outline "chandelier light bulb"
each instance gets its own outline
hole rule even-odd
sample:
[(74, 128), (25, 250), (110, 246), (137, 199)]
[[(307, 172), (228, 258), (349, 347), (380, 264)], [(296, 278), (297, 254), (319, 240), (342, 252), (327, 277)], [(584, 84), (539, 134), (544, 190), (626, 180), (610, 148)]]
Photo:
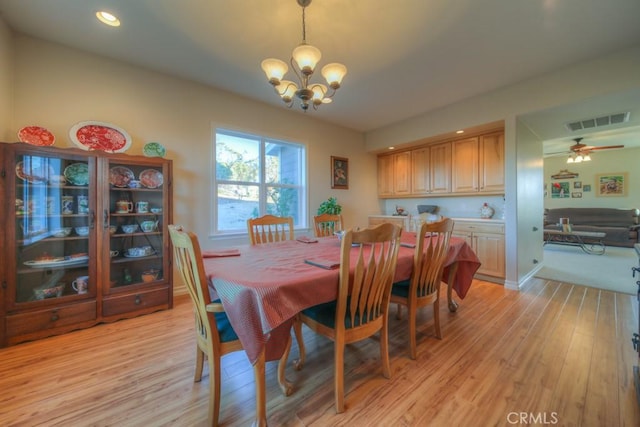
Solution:
[(284, 102), (288, 104), (292, 102), (292, 100), (295, 95), (298, 88), (294, 82), (286, 80), (282, 80), (275, 88), (278, 93), (281, 97)]
[(324, 66), (321, 72), (323, 76), (331, 88), (335, 89), (334, 90), (339, 88), (342, 81), (347, 72), (346, 68), (343, 64), (337, 63), (331, 63)]
[(292, 57), (296, 63), (301, 71), (305, 75), (311, 75), (314, 71), (317, 64), (320, 60), (322, 56), (320, 50), (313, 46), (305, 43), (302, 43), (293, 50)]
[(288, 66), (285, 62), (278, 59), (273, 58), (269, 58), (262, 61), (261, 66), (266, 75), (268, 80), (271, 85), (277, 86), (283, 78), (288, 70)]

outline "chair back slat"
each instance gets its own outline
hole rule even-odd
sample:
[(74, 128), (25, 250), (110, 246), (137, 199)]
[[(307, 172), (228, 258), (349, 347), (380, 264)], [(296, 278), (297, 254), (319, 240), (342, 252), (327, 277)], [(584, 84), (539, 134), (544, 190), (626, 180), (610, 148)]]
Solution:
[(294, 239), (294, 226), (292, 217), (280, 217), (272, 215), (264, 215), (264, 216), (247, 220), (247, 227), (251, 245), (253, 245)]
[[(346, 318), (351, 320), (351, 326), (358, 326), (376, 320), (387, 313), (389, 304), (391, 287), (395, 271), (400, 240), (401, 228), (392, 224), (382, 224), (376, 227), (359, 231), (348, 230), (342, 238), (341, 255), (340, 285), (338, 303), (336, 314), (336, 327), (344, 327)], [(351, 258), (351, 251), (353, 243), (359, 245), (353, 264)], [(354, 268), (351, 275), (351, 264)]]
[(337, 215), (324, 213), (316, 216), (314, 216), (314, 232), (316, 237), (324, 237), (333, 235), (337, 231), (343, 231), (343, 221), (341, 215)]
[(424, 223), (418, 233), (417, 238), (416, 250), (414, 256), (414, 269), (412, 277), (411, 288), (410, 292), (416, 292), (418, 296), (425, 296), (438, 292), (442, 278), (442, 273), (447, 255), (454, 223), (451, 219), (446, 218), (440, 221), (432, 223)]

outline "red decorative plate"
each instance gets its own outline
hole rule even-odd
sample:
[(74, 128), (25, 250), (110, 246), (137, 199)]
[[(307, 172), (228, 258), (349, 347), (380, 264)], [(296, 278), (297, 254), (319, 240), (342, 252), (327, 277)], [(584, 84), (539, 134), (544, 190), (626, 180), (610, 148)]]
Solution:
[(131, 138), (127, 132), (117, 126), (107, 123), (91, 121), (86, 121), (75, 124), (70, 130), (69, 134), (72, 142), (82, 149), (87, 150), (98, 150), (113, 153), (120, 153), (126, 151), (131, 145)]
[(35, 126), (27, 126), (19, 130), (18, 135), (19, 141), (27, 143), (32, 145), (41, 146), (52, 146), (55, 142), (55, 137), (50, 131), (43, 127)]
[(110, 169), (110, 183), (116, 187), (120, 187), (123, 188), (128, 186), (130, 181), (134, 179), (135, 177), (134, 173), (128, 168), (121, 166), (115, 166)]
[(163, 176), (161, 172), (157, 170), (153, 169), (146, 169), (140, 173), (139, 178), (140, 182), (144, 187), (154, 189), (162, 186), (163, 182)]

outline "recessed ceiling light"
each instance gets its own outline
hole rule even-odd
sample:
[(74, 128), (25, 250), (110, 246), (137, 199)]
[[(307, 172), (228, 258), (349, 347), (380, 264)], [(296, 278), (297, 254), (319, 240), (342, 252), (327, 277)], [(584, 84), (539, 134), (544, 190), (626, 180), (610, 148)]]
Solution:
[(396, 148), (393, 146), (388, 147), (389, 150), (393, 150)]
[(117, 27), (121, 25), (120, 21), (117, 17), (110, 13), (105, 11), (100, 11), (96, 13), (96, 15), (97, 19), (103, 23), (110, 26)]
[(464, 130), (460, 130), (456, 131), (456, 134), (460, 134), (464, 133)]

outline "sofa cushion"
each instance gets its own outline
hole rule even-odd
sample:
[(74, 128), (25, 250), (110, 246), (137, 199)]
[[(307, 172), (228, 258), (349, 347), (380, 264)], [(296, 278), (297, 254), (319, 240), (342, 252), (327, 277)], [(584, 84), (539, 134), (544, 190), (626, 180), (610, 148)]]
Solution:
[(607, 227), (630, 227), (637, 223), (638, 219), (638, 209), (632, 209), (596, 208), (555, 208), (546, 210), (546, 218), (545, 220), (547, 224), (556, 224), (560, 222), (560, 218), (567, 217), (572, 225), (589, 225)]

